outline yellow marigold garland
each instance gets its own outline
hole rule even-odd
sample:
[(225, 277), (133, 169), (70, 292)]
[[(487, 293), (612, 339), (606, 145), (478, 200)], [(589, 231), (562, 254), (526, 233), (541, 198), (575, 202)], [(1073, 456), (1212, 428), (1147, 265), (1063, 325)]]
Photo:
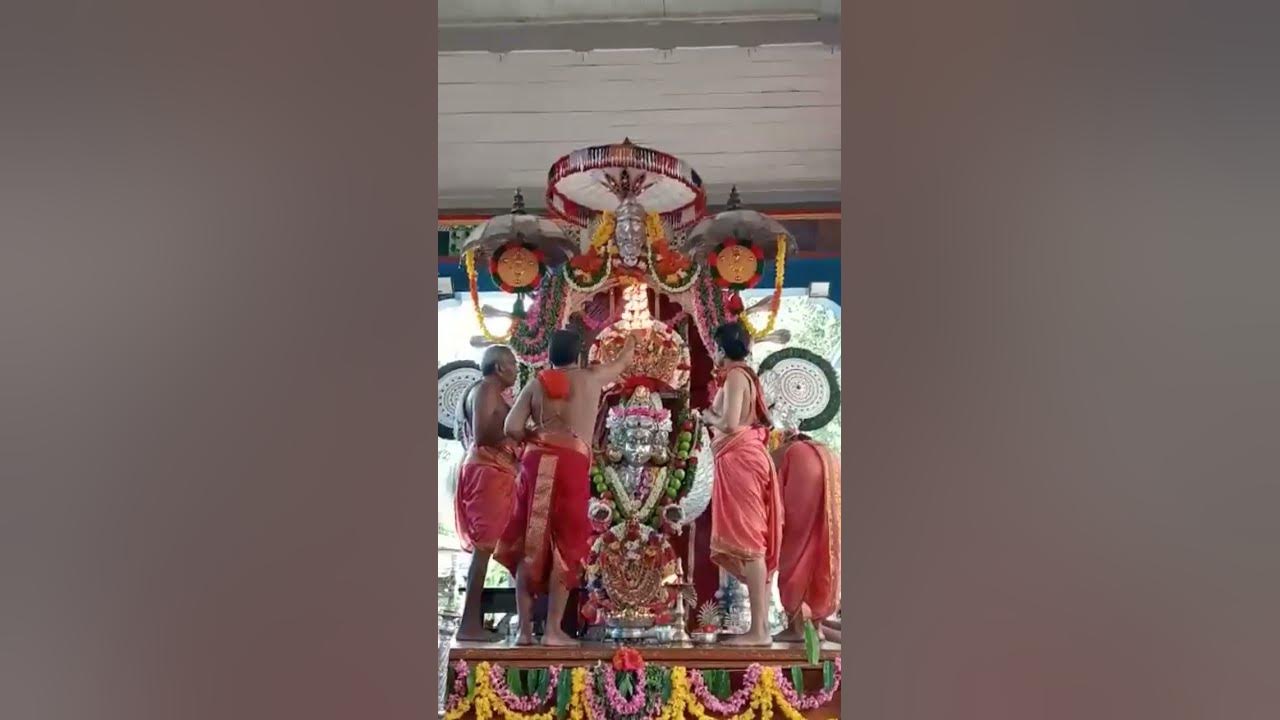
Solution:
[(469, 283), (469, 291), (478, 325), (484, 338), (491, 343), (504, 344), (508, 342), (514, 333), (516, 324), (513, 320), (507, 332), (503, 336), (494, 335), (487, 327), (483, 312), (480, 305), (478, 295), (478, 284), (475, 266), (474, 249), (464, 253), (464, 261)]
[(775, 285), (769, 308), (769, 318), (765, 326), (760, 329), (755, 328), (750, 322), (746, 312), (740, 314), (740, 320), (754, 340), (759, 340), (772, 332), (775, 326), (780, 305), (780, 300), (784, 284), (785, 268), (786, 243), (784, 237), (780, 236), (777, 239), (777, 248), (775, 260)]
[(599, 221), (593, 233), (590, 245), (598, 251), (608, 245), (613, 236), (615, 227), (615, 218), (613, 213), (607, 211), (602, 213)]
[(584, 667), (578, 667), (573, 669), (571, 677), (572, 684), (571, 686), (572, 692), (568, 709), (570, 720), (583, 720), (585, 711), (584, 705), (585, 687), (588, 677), (588, 669)]
[[(682, 720), (687, 717), (707, 720), (771, 720), (775, 705), (787, 720), (803, 720), (803, 714), (791, 706), (777, 684), (775, 674), (778, 670), (772, 667), (764, 668), (758, 683), (752, 692), (749, 706), (743, 712), (728, 718), (717, 718), (709, 714), (691, 690), (686, 668), (678, 666), (671, 669), (671, 698), (658, 716), (658, 720)], [(444, 713), (444, 720), (459, 720), (473, 711), (477, 720), (487, 720), (500, 716), (506, 720), (555, 720), (555, 708), (543, 713), (526, 714), (508, 709), (490, 682), (490, 662), (481, 662), (475, 669), (475, 685), (473, 693), (459, 701), (455, 708)], [(569, 720), (584, 720), (587, 714), (585, 695), (586, 684), (589, 680), (589, 668), (576, 666), (571, 673), (571, 695), (568, 710)]]
[(661, 222), (660, 216), (656, 213), (651, 212), (646, 215), (645, 223), (646, 225), (646, 238), (649, 244), (665, 238), (665, 230)]

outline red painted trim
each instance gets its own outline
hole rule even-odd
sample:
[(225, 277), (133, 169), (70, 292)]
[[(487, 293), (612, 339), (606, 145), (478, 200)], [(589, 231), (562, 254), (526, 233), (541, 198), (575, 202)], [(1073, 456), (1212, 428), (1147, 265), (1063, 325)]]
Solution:
[[(784, 210), (782, 211), (763, 211), (766, 215), (781, 220), (841, 220), (841, 214), (840, 210)], [(477, 224), (489, 219), (493, 215), (457, 214), (439, 214), (438, 219), (438, 229), (446, 229), (450, 226), (456, 225)]]

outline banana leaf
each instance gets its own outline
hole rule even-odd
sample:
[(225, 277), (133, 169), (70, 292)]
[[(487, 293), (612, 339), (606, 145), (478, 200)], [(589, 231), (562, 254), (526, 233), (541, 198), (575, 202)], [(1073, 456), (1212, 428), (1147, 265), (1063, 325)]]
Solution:
[(810, 620), (806, 620), (804, 628), (804, 643), (807, 662), (812, 665), (817, 665), (819, 658), (820, 642), (815, 628), (813, 624)]
[(563, 717), (566, 715), (568, 706), (572, 695), (571, 669), (566, 667), (562, 672), (569, 675), (560, 679), (557, 687), (556, 712), (556, 717)]
[(709, 692), (718, 698), (723, 700), (731, 694), (730, 689), (729, 675), (727, 671), (720, 669), (705, 670), (703, 674), (705, 684)]
[(798, 695), (803, 695), (804, 691), (803, 671), (800, 666), (792, 666), (790, 672), (793, 686)]
[(466, 685), (467, 687), (467, 696), (470, 697), (474, 695), (475, 689), (475, 677), (476, 669), (473, 667), (468, 670)]
[(624, 699), (629, 699), (634, 693), (633, 675), (629, 672), (624, 672), (619, 674), (618, 686), (618, 690)]
[(826, 691), (831, 689), (834, 684), (834, 663), (828, 660), (823, 663), (823, 690)]
[(540, 668), (532, 671), (533, 675), (533, 679), (532, 683), (538, 697), (545, 697), (548, 689), (549, 681), (549, 670)]
[(508, 668), (507, 673), (507, 681), (510, 691), (517, 697), (521, 697), (526, 694), (522, 677), (523, 673), (521, 669), (517, 668)]

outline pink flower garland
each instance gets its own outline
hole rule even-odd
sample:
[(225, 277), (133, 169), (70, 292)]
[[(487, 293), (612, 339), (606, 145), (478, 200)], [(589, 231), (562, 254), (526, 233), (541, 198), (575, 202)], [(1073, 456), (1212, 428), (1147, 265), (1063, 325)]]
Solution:
[(643, 690), (644, 676), (640, 673), (638, 680), (643, 686), (635, 693), (630, 700), (625, 700), (617, 689), (615, 672), (610, 665), (602, 665), (606, 695), (610, 706), (617, 714), (632, 715), (644, 708), (646, 694)]
[(451, 711), (465, 698), (467, 693), (466, 680), (468, 673), (468, 664), (463, 660), (459, 660), (455, 665), (455, 677), (453, 690), (446, 704), (446, 710)]
[[(589, 677), (584, 689), (588, 720), (607, 720), (611, 709), (615, 715), (634, 715), (645, 712), (634, 720), (656, 720), (663, 707), (661, 698), (640, 688), (630, 700), (623, 699), (616, 686), (616, 675), (611, 666), (601, 664), (594, 669), (594, 676), (602, 672), (608, 705), (595, 693), (595, 677)], [(710, 712), (719, 715), (738, 715), (744, 710), (765, 669), (757, 663), (747, 668), (741, 687), (728, 698), (722, 700), (707, 690), (702, 673), (696, 669), (689, 669), (690, 687), (696, 699)], [(490, 685), (509, 710), (530, 714), (554, 698), (560, 680), (562, 666), (551, 666), (547, 695), (518, 698), (507, 686), (504, 672), (497, 664), (490, 666)], [(792, 707), (801, 711), (811, 711), (830, 703), (839, 689), (842, 677), (841, 660), (834, 659), (834, 678), (831, 688), (806, 696), (797, 693), (787, 674), (776, 668), (775, 677), (778, 690)], [(446, 705), (446, 710), (453, 710), (467, 695), (468, 664), (460, 659), (455, 665), (455, 677), (452, 693)]]
[(555, 694), (560, 677), (561, 666), (553, 666), (549, 668), (550, 675), (547, 694), (542, 697), (531, 695), (527, 697), (517, 697), (507, 685), (504, 671), (496, 664), (490, 666), (490, 684), (494, 691), (501, 699), (508, 709), (523, 713), (532, 713), (547, 703)]
[(741, 687), (728, 698), (723, 700), (717, 697), (707, 689), (702, 673), (696, 669), (689, 669), (691, 689), (696, 699), (712, 713), (724, 715), (735, 715), (741, 713), (758, 683), (763, 672), (763, 667), (758, 664), (752, 664), (747, 669)]
[(780, 691), (790, 705), (798, 710), (814, 710), (830, 702), (840, 687), (842, 667), (840, 658), (835, 658), (834, 663), (834, 678), (831, 688), (803, 697), (799, 695), (786, 675), (780, 671), (775, 673), (776, 683)]
[[(631, 701), (624, 701), (616, 689), (615, 674), (609, 665), (598, 665), (585, 685), (585, 698), (590, 720), (607, 720), (608, 713), (604, 704), (595, 692), (595, 677), (603, 672), (608, 700), (615, 715), (635, 715), (634, 720), (655, 720), (662, 714), (663, 700), (659, 694), (646, 692), (642, 686)], [(637, 715), (641, 710), (645, 711), (643, 715)]]
[(588, 720), (607, 720), (606, 712), (598, 697), (595, 694), (593, 678), (589, 676), (584, 688), (586, 709), (587, 709)]

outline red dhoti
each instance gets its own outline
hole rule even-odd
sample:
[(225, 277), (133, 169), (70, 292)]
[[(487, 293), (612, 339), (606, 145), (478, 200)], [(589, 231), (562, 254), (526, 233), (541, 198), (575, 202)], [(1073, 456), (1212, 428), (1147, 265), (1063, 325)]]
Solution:
[(806, 439), (800, 439), (786, 445), (776, 453), (784, 510), (784, 517), (778, 581), (781, 603), (789, 618), (800, 616), (818, 621), (831, 615), (838, 608), (840, 580), (840, 459), (825, 446)]
[(767, 575), (771, 575), (778, 567), (782, 517), (780, 490), (773, 462), (766, 448), (767, 431), (760, 427), (744, 427), (732, 433), (714, 438), (713, 447), (715, 469), (711, 505), (712, 519), (710, 549), (711, 561), (745, 583), (744, 568), (748, 561), (761, 559), (765, 561)]
[(547, 592), (552, 571), (556, 572), (567, 587), (574, 588), (580, 584), (583, 561), (589, 549), (591, 526), (586, 512), (590, 496), (589, 473), (592, 462), (589, 447), (576, 437), (558, 436), (538, 436), (527, 443), (521, 459), (515, 511), (494, 556), (513, 572), (522, 560), (528, 562), (530, 589), (539, 594)]
[(455, 520), (458, 533), (463, 549), (470, 552), (476, 549), (492, 553), (512, 516), (515, 500), (515, 485), (518, 462), (514, 448), (508, 445), (500, 448), (476, 446), (469, 451), (460, 472), (454, 499)]

